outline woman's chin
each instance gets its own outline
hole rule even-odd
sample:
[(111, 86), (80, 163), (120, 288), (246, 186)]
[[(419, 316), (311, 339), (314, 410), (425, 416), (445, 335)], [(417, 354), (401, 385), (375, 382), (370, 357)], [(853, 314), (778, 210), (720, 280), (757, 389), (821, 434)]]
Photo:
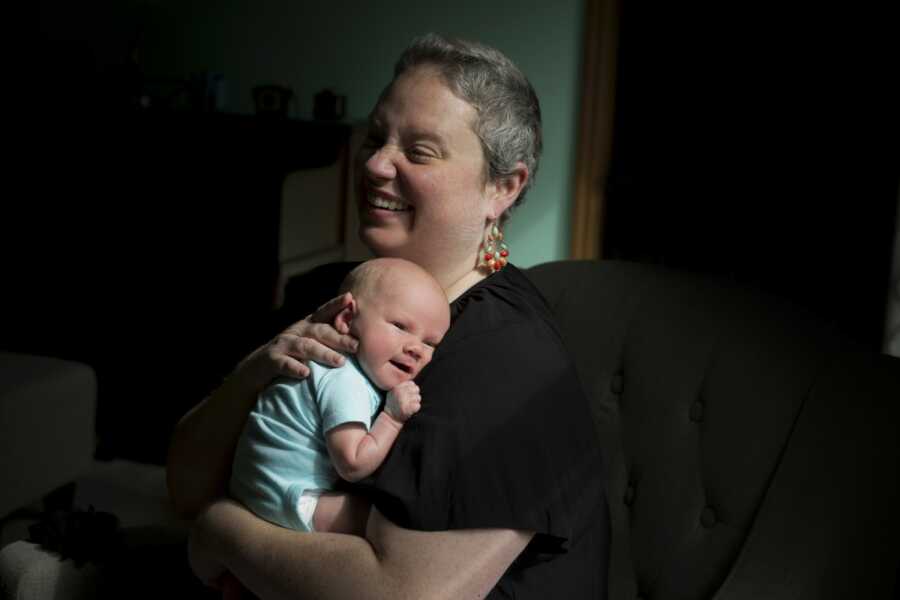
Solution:
[(359, 231), (359, 237), (361, 241), (374, 255), (379, 257), (400, 258), (412, 259), (411, 242), (409, 236), (396, 231), (386, 231), (382, 228), (370, 227), (361, 224)]

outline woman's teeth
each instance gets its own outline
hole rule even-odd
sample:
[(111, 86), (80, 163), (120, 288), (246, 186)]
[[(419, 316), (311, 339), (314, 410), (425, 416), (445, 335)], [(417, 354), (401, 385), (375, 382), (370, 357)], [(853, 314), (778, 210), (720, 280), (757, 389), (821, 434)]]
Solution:
[(402, 211), (410, 209), (409, 205), (398, 201), (385, 199), (377, 196), (370, 196), (369, 201), (374, 207), (397, 211)]

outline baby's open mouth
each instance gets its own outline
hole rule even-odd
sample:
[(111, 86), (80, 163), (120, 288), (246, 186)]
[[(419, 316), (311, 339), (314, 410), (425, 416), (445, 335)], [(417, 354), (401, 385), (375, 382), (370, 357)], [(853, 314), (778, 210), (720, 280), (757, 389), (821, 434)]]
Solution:
[(412, 373), (412, 367), (393, 360), (392, 360), (390, 361), (389, 361), (392, 365), (408, 374)]

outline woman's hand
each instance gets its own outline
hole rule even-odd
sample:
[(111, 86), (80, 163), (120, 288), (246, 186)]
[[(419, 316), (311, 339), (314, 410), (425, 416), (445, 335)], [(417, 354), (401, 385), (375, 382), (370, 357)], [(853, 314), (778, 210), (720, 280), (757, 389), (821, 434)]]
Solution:
[(348, 292), (327, 302), (306, 318), (293, 324), (269, 342), (252, 353), (239, 365), (238, 370), (245, 372), (261, 389), (276, 377), (283, 376), (303, 379), (309, 375), (309, 368), (305, 363), (311, 360), (327, 366), (341, 366), (345, 358), (339, 352), (355, 352), (358, 344), (356, 339), (350, 335), (346, 324), (335, 319), (340, 312), (351, 305), (353, 298)]

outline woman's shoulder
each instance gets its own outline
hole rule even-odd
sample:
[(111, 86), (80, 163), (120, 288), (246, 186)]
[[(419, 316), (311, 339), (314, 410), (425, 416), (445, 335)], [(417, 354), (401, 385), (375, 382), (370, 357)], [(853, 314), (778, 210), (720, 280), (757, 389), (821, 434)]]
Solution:
[(454, 302), (452, 308), (452, 325), (435, 355), (435, 362), (471, 354), (482, 356), (486, 353), (491, 355), (492, 364), (512, 363), (538, 355), (564, 369), (570, 360), (549, 305), (539, 291), (519, 269), (509, 266), (490, 276), (469, 290)]
[(540, 292), (521, 270), (511, 264), (502, 270), (486, 278), (471, 288), (452, 303), (451, 308), (453, 323), (451, 330), (470, 330), (474, 333), (508, 328), (516, 325), (525, 326), (547, 326), (555, 330), (552, 314), (548, 304)]

